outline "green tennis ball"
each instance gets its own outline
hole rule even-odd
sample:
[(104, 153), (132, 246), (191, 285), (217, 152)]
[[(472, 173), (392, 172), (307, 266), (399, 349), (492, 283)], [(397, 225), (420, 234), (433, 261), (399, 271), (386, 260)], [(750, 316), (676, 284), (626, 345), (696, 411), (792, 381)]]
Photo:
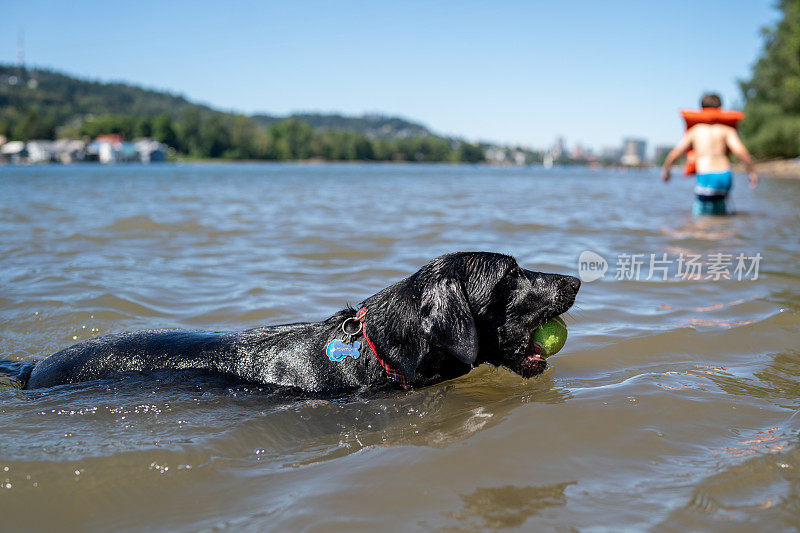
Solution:
[(533, 335), (533, 341), (542, 348), (542, 357), (547, 357), (558, 353), (563, 347), (567, 338), (567, 328), (562, 318), (556, 317), (545, 322), (536, 329)]

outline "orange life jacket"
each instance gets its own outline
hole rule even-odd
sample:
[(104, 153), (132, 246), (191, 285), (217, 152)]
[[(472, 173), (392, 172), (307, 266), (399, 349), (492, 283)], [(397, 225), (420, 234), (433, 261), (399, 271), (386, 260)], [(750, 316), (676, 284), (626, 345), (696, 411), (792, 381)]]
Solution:
[[(724, 110), (717, 108), (703, 108), (700, 110), (681, 110), (680, 112), (686, 123), (686, 130), (697, 124), (724, 124), (736, 128), (739, 121), (746, 117), (741, 111)], [(686, 154), (686, 162), (684, 172), (685, 176), (696, 174), (696, 160), (693, 148), (689, 149)]]

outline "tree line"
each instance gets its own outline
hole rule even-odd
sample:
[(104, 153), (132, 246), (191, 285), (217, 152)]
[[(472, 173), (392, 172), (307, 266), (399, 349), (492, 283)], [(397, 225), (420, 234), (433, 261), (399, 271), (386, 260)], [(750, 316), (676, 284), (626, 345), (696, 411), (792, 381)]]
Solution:
[(754, 66), (751, 79), (741, 82), (741, 89), (746, 101), (745, 109), (746, 119), (741, 123), (740, 132), (743, 140), (756, 158), (793, 158), (800, 155), (800, 0), (782, 0), (777, 4), (784, 16), (774, 27), (763, 29), (765, 42), (762, 54)]
[(190, 111), (175, 121), (165, 112), (153, 118), (118, 115), (108, 115), (88, 120), (78, 125), (62, 129), (61, 136), (93, 138), (103, 133), (120, 133), (126, 138), (149, 137), (162, 142), (184, 155), (194, 158), (253, 159), (264, 160), (295, 160), (318, 159), (333, 161), (479, 162), (484, 160), (484, 149), (479, 145), (433, 136), (373, 139), (354, 131), (315, 128), (296, 118), (286, 119), (266, 127), (259, 126), (249, 116), (218, 113), (202, 114), (196, 111)]
[(106, 115), (58, 128), (52, 118), (27, 112), (13, 128), (0, 126), (0, 133), (19, 140), (66, 138), (94, 138), (101, 134), (118, 133), (128, 139), (147, 137), (163, 142), (180, 154), (193, 158), (251, 159), (264, 160), (293, 160), (320, 159), (332, 161), (398, 161), (421, 162), (480, 162), (484, 160), (484, 149), (480, 145), (433, 136), (372, 139), (361, 133), (352, 131), (315, 128), (295, 118), (286, 119), (267, 127), (260, 127), (247, 116), (191, 111), (175, 121), (165, 112), (153, 118), (124, 115)]

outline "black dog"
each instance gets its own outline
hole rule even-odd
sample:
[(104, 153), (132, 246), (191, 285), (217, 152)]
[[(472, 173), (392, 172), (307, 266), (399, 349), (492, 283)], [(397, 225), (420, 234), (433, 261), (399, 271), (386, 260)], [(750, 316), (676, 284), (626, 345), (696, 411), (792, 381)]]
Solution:
[(25, 387), (30, 389), (104, 378), (130, 371), (143, 372), (186, 370), (225, 376), (238, 381), (285, 387), (313, 394), (333, 394), (360, 389), (425, 386), (466, 374), (473, 366), (484, 362), (506, 367), (526, 378), (542, 372), (547, 363), (533, 351), (532, 333), (539, 324), (570, 309), (581, 284), (576, 277), (539, 273), (521, 269), (512, 257), (493, 253), (451, 253), (435, 259), (416, 273), (364, 300), (358, 309), (344, 309), (323, 322), (289, 324), (229, 333), (160, 330), (110, 335), (82, 342), (58, 352), (33, 366)]

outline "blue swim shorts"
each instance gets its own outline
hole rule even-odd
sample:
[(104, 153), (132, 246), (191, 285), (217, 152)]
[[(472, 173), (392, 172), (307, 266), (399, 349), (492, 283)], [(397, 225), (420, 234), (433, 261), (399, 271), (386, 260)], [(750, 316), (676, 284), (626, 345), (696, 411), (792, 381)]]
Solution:
[(726, 202), (726, 198), (732, 186), (732, 171), (727, 171), (714, 173), (698, 174), (696, 185), (694, 190), (696, 198), (693, 208), (693, 213), (695, 216), (706, 215), (724, 215), (727, 213)]
[(697, 180), (694, 192), (699, 197), (726, 197), (732, 186), (732, 172), (729, 170), (723, 172), (700, 174), (697, 175)]

